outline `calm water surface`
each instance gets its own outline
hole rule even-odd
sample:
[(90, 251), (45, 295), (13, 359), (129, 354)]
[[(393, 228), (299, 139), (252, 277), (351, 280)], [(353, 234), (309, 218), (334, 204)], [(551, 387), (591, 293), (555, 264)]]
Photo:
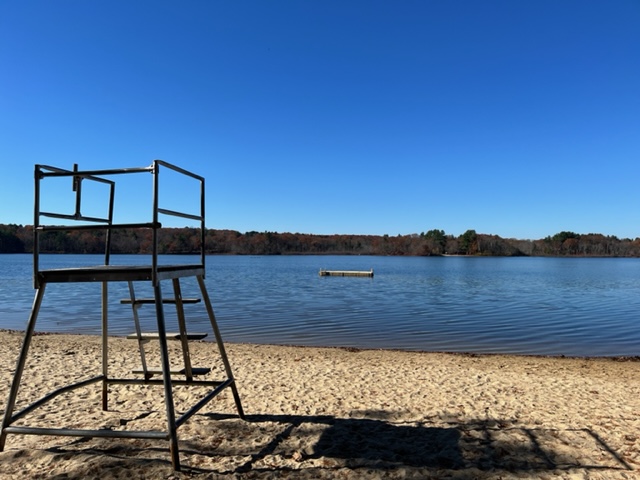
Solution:
[[(640, 259), (511, 258), (322, 256), (211, 256), (207, 258), (207, 285), (225, 341), (460, 352), (614, 356), (640, 355)], [(100, 330), (100, 284), (49, 284), (37, 326), (38, 331), (99, 334)], [(28, 255), (0, 255), (0, 328), (25, 329), (34, 293), (31, 282), (32, 257)], [(110, 284), (110, 335), (123, 335), (133, 331), (130, 308), (118, 302), (128, 295), (126, 284)], [(101, 263), (100, 255), (45, 255), (42, 266), (48, 268)], [(375, 270), (375, 278), (320, 277), (317, 272), (321, 269)], [(201, 304), (185, 306), (192, 331), (210, 330)], [(153, 306), (141, 307), (143, 327), (154, 331)], [(187, 278), (183, 283), (183, 296), (198, 296), (196, 282)], [(145, 263), (140, 256), (116, 256), (112, 263)], [(149, 287), (141, 282), (137, 296), (152, 296)], [(175, 329), (174, 315), (168, 308), (169, 329)], [(185, 258), (166, 257), (166, 263), (181, 263)], [(163, 290), (169, 294), (169, 283)]]

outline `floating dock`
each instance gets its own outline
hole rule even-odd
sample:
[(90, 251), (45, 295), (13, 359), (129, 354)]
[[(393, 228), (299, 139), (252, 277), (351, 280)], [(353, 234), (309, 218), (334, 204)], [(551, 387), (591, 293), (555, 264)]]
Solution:
[(374, 272), (372, 268), (370, 271), (354, 271), (332, 270), (320, 270), (319, 275), (322, 276), (330, 276), (353, 277), (374, 277)]

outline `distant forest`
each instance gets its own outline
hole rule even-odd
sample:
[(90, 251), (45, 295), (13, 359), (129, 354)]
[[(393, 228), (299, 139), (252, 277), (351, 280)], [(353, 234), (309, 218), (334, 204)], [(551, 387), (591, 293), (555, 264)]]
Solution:
[[(495, 235), (481, 234), (471, 229), (458, 236), (448, 235), (442, 230), (436, 229), (417, 234), (392, 236), (386, 235), (321, 235), (294, 233), (258, 232), (254, 231), (242, 233), (236, 231), (208, 229), (206, 233), (205, 246), (206, 254), (271, 255), (313, 254), (356, 255), (429, 256), (444, 255), (495, 256), (565, 256), (588, 257), (640, 257), (640, 237), (633, 240), (593, 233), (582, 234), (566, 231), (538, 240), (505, 239)], [(51, 232), (41, 235), (40, 245), (42, 253), (104, 253), (104, 231)], [(200, 244), (199, 230), (192, 228), (164, 228), (159, 232), (159, 252), (169, 254), (190, 254), (199, 252)], [(0, 224), (0, 253), (33, 253), (33, 226)], [(112, 239), (112, 253), (126, 254), (151, 253), (151, 230), (115, 230)]]

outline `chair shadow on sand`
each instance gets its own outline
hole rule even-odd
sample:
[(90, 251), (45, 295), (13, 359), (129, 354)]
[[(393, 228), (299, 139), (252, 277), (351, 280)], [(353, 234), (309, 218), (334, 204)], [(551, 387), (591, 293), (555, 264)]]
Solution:
[(386, 470), (405, 469), (425, 472), (475, 470), (485, 471), (528, 472), (560, 471), (573, 469), (592, 470), (634, 470), (594, 432), (588, 429), (571, 429), (533, 428), (518, 426), (513, 421), (488, 419), (461, 422), (455, 419), (425, 419), (419, 422), (393, 422), (386, 411), (358, 411), (358, 418), (339, 418), (328, 416), (262, 415), (248, 416), (251, 423), (273, 422), (287, 427), (240, 470), (258, 467), (261, 459), (274, 454), (298, 459), (302, 464), (304, 460), (331, 459), (333, 468)]
[[(572, 471), (581, 474), (627, 472), (635, 470), (591, 429), (563, 429), (519, 426), (514, 421), (490, 419), (460, 421), (453, 418), (427, 418), (417, 422), (396, 422), (385, 411), (359, 411), (356, 418), (339, 418), (331, 416), (284, 415), (248, 415), (245, 422), (232, 415), (208, 413), (193, 421), (200, 422), (203, 438), (181, 440), (181, 451), (186, 458), (182, 471), (188, 475), (204, 476), (234, 474), (239, 477), (260, 478), (283, 475), (294, 478), (333, 478), (339, 470), (346, 469), (358, 477), (397, 476), (466, 478), (523, 473), (534, 476)], [(88, 439), (78, 439), (67, 446), (47, 449), (50, 454), (67, 456), (83, 452), (104, 456), (103, 469), (125, 469), (129, 462), (165, 464), (170, 468), (165, 449), (152, 443), (144, 447), (121, 442), (114, 446), (112, 440), (95, 443)], [(83, 478), (82, 464), (76, 472), (67, 472), (64, 478)], [(243, 439), (226, 443), (225, 438)]]

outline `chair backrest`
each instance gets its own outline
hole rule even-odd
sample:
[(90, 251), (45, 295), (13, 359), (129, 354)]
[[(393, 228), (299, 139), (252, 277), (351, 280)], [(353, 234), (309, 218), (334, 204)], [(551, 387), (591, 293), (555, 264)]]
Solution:
[[(34, 258), (34, 287), (38, 289), (38, 273), (40, 269), (40, 236), (47, 232), (83, 230), (94, 231), (105, 231), (104, 265), (110, 265), (112, 234), (116, 229), (152, 229), (151, 262), (154, 284), (157, 284), (157, 275), (159, 248), (158, 247), (159, 231), (162, 227), (160, 220), (163, 216), (179, 217), (198, 222), (200, 231), (200, 264), (204, 270), (205, 260), (205, 186), (203, 177), (161, 160), (154, 160), (150, 166), (144, 167), (82, 171), (78, 169), (77, 164), (70, 170), (44, 165), (35, 165), (34, 236), (33, 254)], [(151, 204), (146, 221), (135, 223), (114, 223), (115, 188), (117, 183), (112, 177), (139, 174), (152, 173)], [(166, 169), (183, 178), (197, 183), (199, 188), (199, 205), (189, 206), (195, 209), (191, 212), (185, 212), (183, 208), (175, 210), (160, 205), (160, 197), (161, 171)], [(53, 210), (44, 210), (42, 200), (43, 182), (50, 178), (71, 178), (71, 188), (74, 193), (74, 204), (71, 211), (56, 206)], [(106, 208), (103, 215), (84, 215), (83, 208), (87, 206), (83, 201), (83, 182), (93, 182), (107, 187)], [(45, 218), (57, 219), (57, 224), (44, 222)], [(168, 197), (175, 198), (177, 191)]]

